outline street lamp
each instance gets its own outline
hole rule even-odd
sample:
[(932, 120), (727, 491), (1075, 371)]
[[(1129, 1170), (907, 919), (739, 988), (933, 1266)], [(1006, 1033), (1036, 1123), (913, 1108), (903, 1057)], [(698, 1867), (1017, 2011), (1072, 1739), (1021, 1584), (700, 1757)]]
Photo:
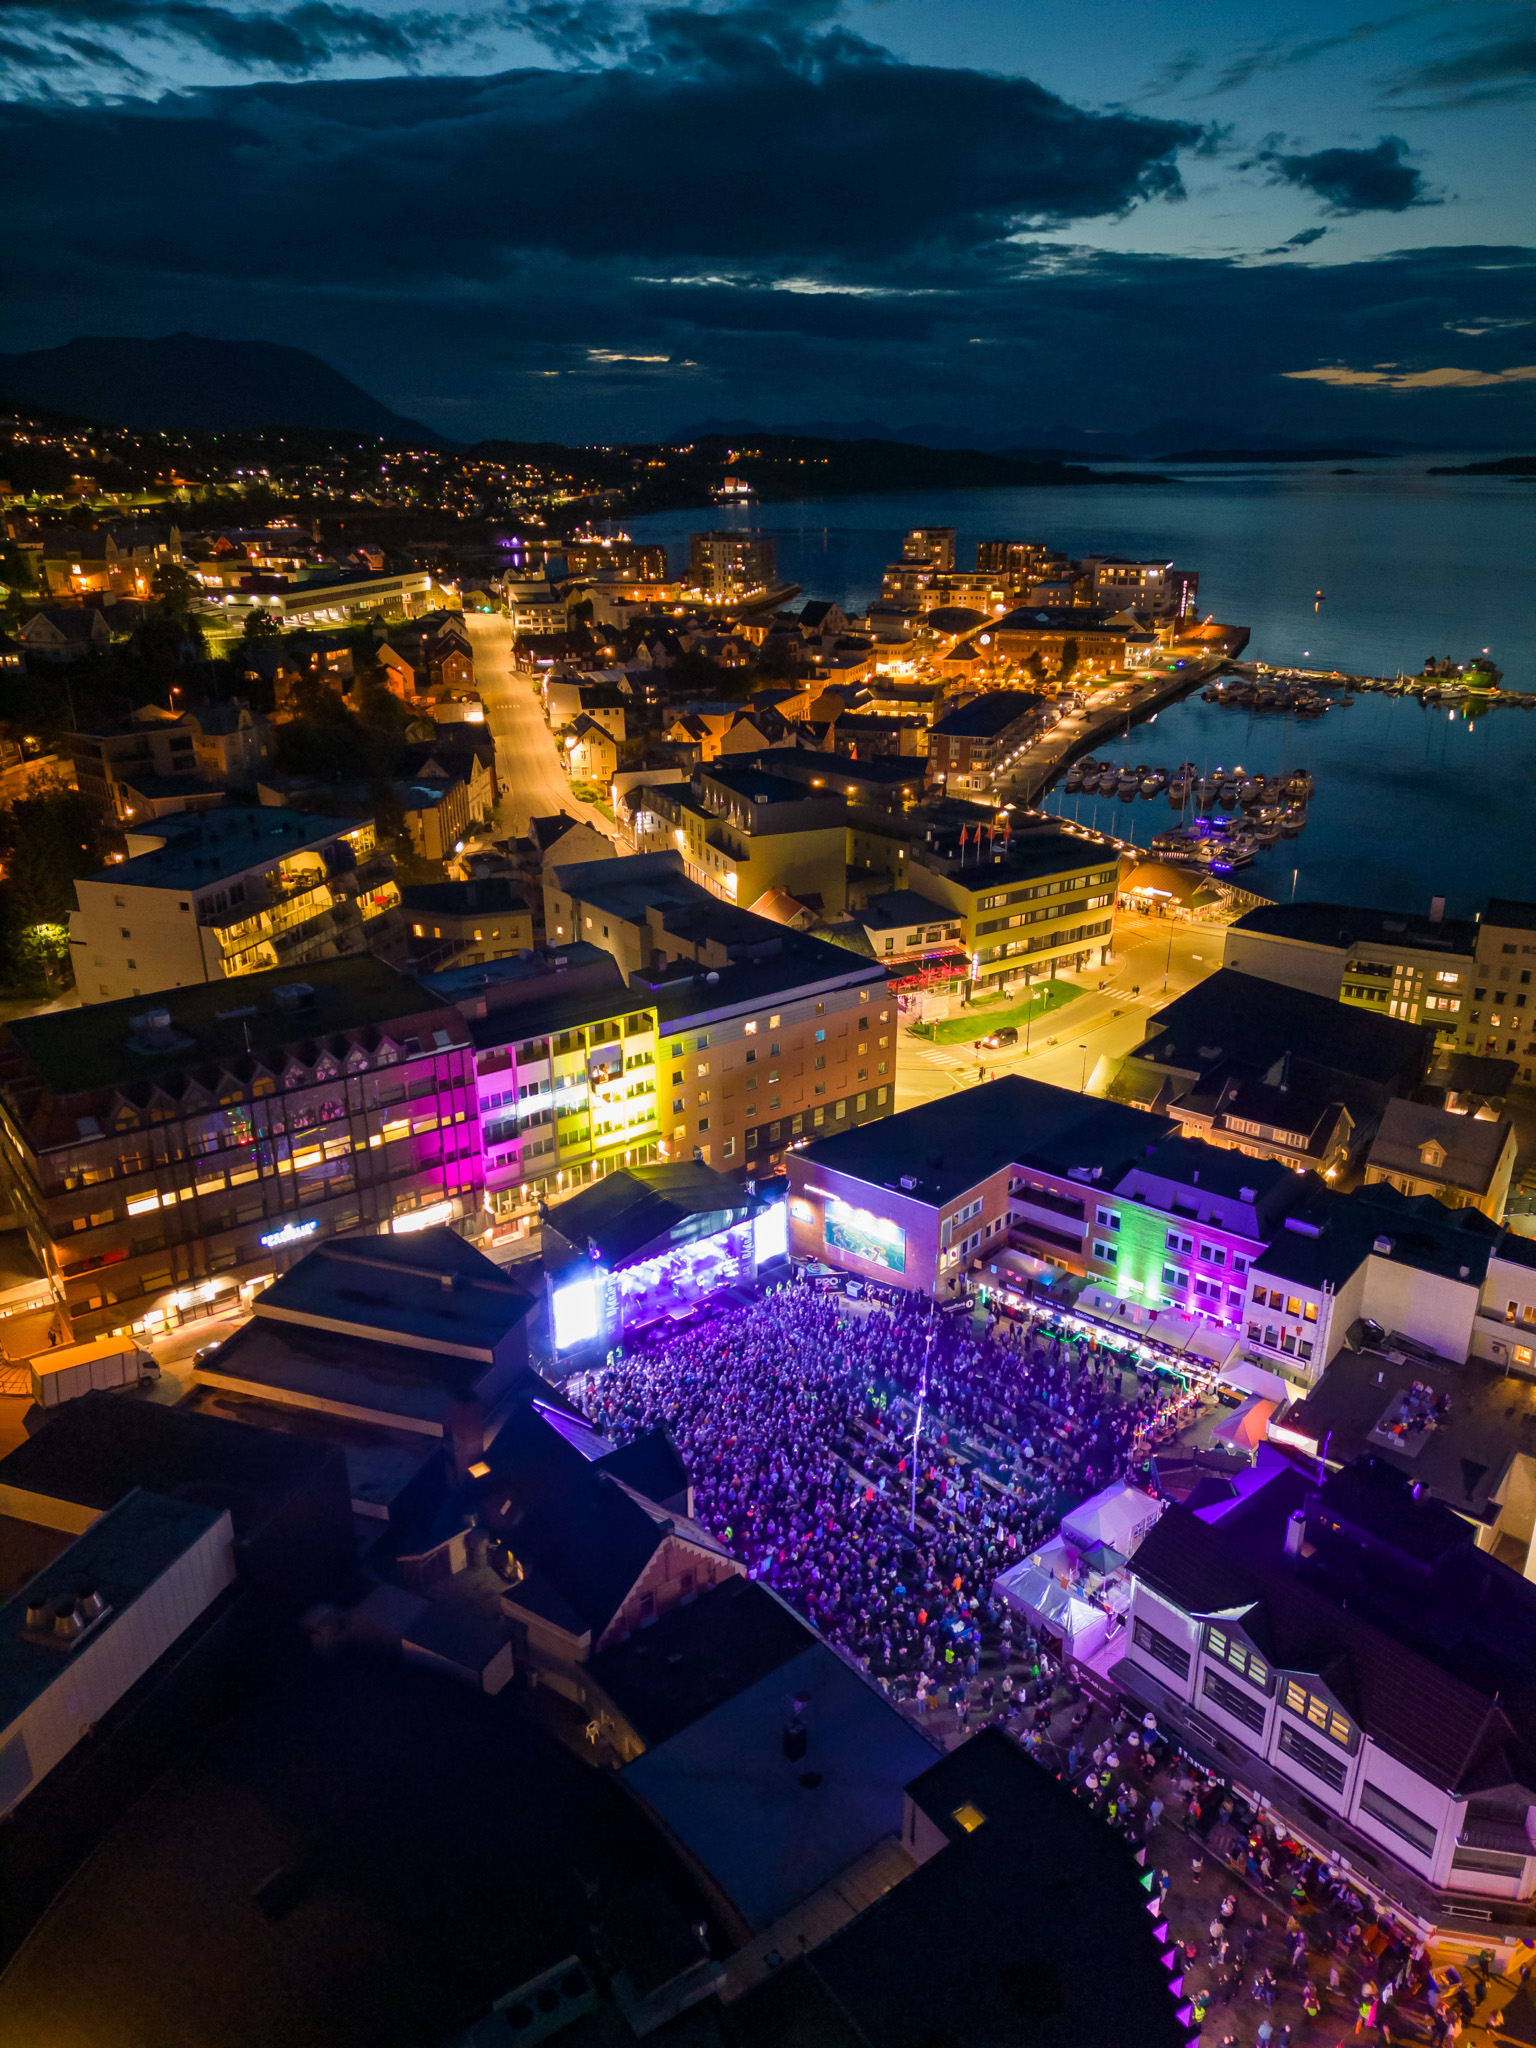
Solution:
[(1086, 1064), (1088, 1049), (1086, 1044), (1079, 1044), (1079, 1050), (1083, 1053), (1082, 1068), (1080, 1080), (1080, 1093), (1086, 1091)]

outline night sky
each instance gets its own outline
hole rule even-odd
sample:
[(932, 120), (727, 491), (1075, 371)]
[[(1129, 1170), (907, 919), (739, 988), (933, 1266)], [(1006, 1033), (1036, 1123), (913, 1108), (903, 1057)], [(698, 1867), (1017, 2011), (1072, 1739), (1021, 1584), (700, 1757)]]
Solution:
[(308, 346), (399, 410), (448, 432), (581, 440), (676, 433), (709, 420), (928, 426), (1002, 446), (1071, 429), (1122, 435), (1172, 422), (1298, 436), (1381, 435), (1444, 445), (1529, 447), (1536, 372), (1531, 104), (1536, 38), (1529, 8), (1510, 0), (1267, 0), (802, 0), (802, 4), (649, 9), (591, 0), (513, 0), (500, 6), (210, 5), (201, 0), (9, 0), (0, 19), (0, 59), (12, 98), (0, 142), (7, 225), (0, 348), (43, 348), (82, 333), (200, 333)]

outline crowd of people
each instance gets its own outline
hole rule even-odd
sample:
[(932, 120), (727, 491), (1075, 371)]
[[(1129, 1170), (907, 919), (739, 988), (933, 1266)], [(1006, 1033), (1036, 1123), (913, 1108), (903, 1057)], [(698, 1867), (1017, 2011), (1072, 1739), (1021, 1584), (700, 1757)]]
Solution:
[(1122, 1373), (1115, 1356), (1049, 1322), (975, 1324), (905, 1302), (855, 1305), (796, 1280), (706, 1321), (641, 1338), (588, 1384), (585, 1409), (617, 1441), (661, 1423), (669, 1430), (693, 1479), (697, 1516), (747, 1565), (902, 1698), (975, 1680), (984, 1642), (1009, 1644), (1019, 1626), (992, 1598), (994, 1578), (1052, 1534), (1065, 1508), (1143, 1463), (1152, 1445), (1176, 1427), (1174, 1394)]

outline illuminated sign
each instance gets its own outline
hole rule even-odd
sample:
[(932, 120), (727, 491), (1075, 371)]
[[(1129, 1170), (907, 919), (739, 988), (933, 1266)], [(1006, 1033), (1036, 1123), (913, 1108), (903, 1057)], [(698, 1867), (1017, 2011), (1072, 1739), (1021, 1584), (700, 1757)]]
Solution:
[(391, 1229), (393, 1233), (400, 1234), (422, 1230), (451, 1221), (455, 1212), (455, 1204), (450, 1200), (445, 1200), (410, 1214), (397, 1217), (392, 1220)]
[(798, 1222), (812, 1222), (814, 1213), (810, 1203), (796, 1197), (789, 1204), (790, 1213)]
[(883, 1265), (897, 1273), (904, 1272), (906, 1232), (895, 1223), (866, 1210), (854, 1209), (839, 1200), (828, 1203), (825, 1220), (825, 1244), (862, 1259)]
[(557, 1350), (563, 1350), (596, 1338), (599, 1328), (600, 1277), (593, 1275), (577, 1280), (555, 1291), (552, 1297), (554, 1339)]
[(755, 1260), (760, 1265), (786, 1255), (788, 1247), (787, 1214), (785, 1203), (780, 1201), (757, 1213), (753, 1220), (753, 1247)]
[(314, 1234), (318, 1228), (318, 1218), (299, 1223), (289, 1223), (277, 1230), (262, 1236), (259, 1241), (263, 1247), (275, 1248), (303, 1240)]

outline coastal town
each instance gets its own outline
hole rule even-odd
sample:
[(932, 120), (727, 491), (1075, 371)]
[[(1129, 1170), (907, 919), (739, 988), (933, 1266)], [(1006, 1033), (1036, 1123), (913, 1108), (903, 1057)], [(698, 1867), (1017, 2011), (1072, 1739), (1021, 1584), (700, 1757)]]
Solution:
[[(1492, 878), (1475, 914), (1264, 895), (1252, 861), (1304, 831), (1315, 778), (1172, 759), (1150, 721), (1200, 694), (1305, 727), (1371, 682), (1259, 668), (1201, 564), (915, 526), (860, 606), (786, 577), (767, 515), (779, 452), (726, 445), (645, 455), (702, 514), (685, 548), (631, 534), (661, 487), (627, 448), (532, 458), (216, 444), (17, 415), (0, 612), (0, 1773), (0, 2041), (47, 2039), (50, 2002), (89, 1930), (163, 1915), (174, 1991), (224, 2040), (777, 2048), (918, 2042), (1162, 2044), (1506, 2041), (1536, 1949), (1536, 902)], [(165, 1986), (84, 1973), (79, 2039), (169, 2040)], [(1480, 704), (1501, 694), (1494, 661), (1437, 657), (1413, 687)], [(982, 1983), (1002, 2016), (973, 2035), (958, 2010)]]

